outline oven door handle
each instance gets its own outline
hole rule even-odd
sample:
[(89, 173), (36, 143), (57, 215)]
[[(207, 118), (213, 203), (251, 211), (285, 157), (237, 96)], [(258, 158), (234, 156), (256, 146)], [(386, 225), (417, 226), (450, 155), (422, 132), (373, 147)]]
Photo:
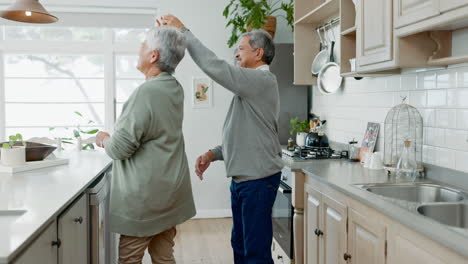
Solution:
[(278, 191), (284, 194), (287, 194), (292, 193), (292, 189), (288, 187), (282, 186), (282, 185), (281, 183), (278, 189)]

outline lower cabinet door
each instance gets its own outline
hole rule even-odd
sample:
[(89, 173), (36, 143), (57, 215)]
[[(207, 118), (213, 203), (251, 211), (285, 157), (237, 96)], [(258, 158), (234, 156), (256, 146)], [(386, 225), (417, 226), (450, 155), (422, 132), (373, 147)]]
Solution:
[(57, 238), (57, 224), (53, 220), (39, 236), (29, 247), (25, 249), (25, 252), (16, 259), (13, 263), (16, 264), (36, 264), (40, 263), (49, 264), (57, 264), (57, 251), (59, 244)]
[(319, 219), (321, 204), (321, 194), (313, 189), (306, 185), (305, 190), (305, 197), (306, 201), (304, 214), (306, 218), (305, 221), (305, 246), (304, 244), (305, 252), (305, 264), (319, 264), (319, 239), (323, 231), (319, 229)]
[(82, 195), (79, 199), (66, 210), (58, 219), (58, 236), (61, 242), (58, 254), (59, 264), (79, 264), (88, 263), (88, 227), (87, 204), (87, 195)]
[(348, 213), (349, 220), (348, 243), (348, 253), (342, 257), (349, 263), (358, 264), (385, 264), (386, 230), (384, 225), (366, 217), (360, 214), (352, 208), (349, 208)]
[(343, 257), (346, 252), (347, 238), (346, 230), (347, 218), (347, 207), (331, 198), (323, 194), (322, 195), (322, 201), (321, 224), (323, 230), (323, 234), (320, 243), (320, 252), (322, 253), (320, 256), (320, 264), (345, 264), (346, 262)]

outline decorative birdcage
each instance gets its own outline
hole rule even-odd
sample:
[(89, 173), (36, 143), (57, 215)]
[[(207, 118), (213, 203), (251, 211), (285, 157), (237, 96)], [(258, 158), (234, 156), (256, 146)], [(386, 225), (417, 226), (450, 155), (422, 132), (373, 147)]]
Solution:
[(410, 147), (411, 155), (414, 155), (415, 160), (420, 171), (423, 171), (422, 158), (423, 134), (423, 119), (418, 110), (414, 107), (405, 103), (406, 98), (402, 98), (403, 100), (402, 104), (400, 104), (392, 108), (388, 113), (385, 120), (384, 151), (384, 165), (385, 169), (391, 172), (395, 170), (396, 166), (401, 155), (406, 141), (410, 141), (411, 143)]

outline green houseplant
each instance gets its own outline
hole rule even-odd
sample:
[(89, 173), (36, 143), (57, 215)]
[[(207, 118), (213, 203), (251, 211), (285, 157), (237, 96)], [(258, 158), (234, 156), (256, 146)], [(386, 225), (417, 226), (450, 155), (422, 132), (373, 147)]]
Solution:
[(282, 17), (286, 20), (288, 25), (293, 29), (293, 25), (294, 19), (293, 15), (294, 11), (294, 4), (293, 0), (288, 3), (285, 3), (280, 0), (231, 0), (225, 8), (222, 15), (229, 20), (228, 21), (225, 27), (232, 26), (232, 30), (230, 38), (228, 42), (229, 47), (235, 46), (241, 34), (246, 32), (250, 29), (258, 29), (262, 27), (274, 37), (276, 29), (276, 17), (273, 17), (277, 12), (281, 10), (285, 11), (286, 15), (277, 15), (278, 17)]
[(306, 137), (309, 132), (310, 128), (310, 122), (306, 120), (300, 121), (299, 122), (297, 117), (295, 118), (290, 120), (290, 124), (291, 128), (290, 133), (292, 136), (295, 131), (296, 133), (296, 144), (301, 147), (305, 145), (305, 143)]
[[(22, 135), (20, 134), (15, 134), (17, 135), (13, 135), (9, 136), (9, 142), (6, 142), (2, 144), (1, 155), (1, 163), (6, 166), (16, 166), (25, 163), (26, 159), (25, 149), (26, 143), (23, 139)], [(15, 146), (15, 143), (18, 141), (22, 142), (22, 146)]]
[[(99, 132), (99, 129), (85, 130), (82, 129), (78, 123), (73, 129), (72, 134), (73, 132), (73, 137), (61, 138), (59, 138), (61, 144), (69, 144), (69, 145), (73, 144), (73, 138), (74, 138), (75, 138), (76, 142), (77, 150), (85, 150), (90, 149), (94, 150), (95, 148), (94, 143), (91, 143), (92, 140), (90, 139), (82, 140), (82, 134), (87, 135), (94, 135)], [(74, 113), (79, 119), (83, 119), (85, 118), (82, 113), (78, 111), (74, 111)], [(92, 120), (87, 119), (87, 124), (89, 125), (94, 124), (96, 123)], [(49, 127), (49, 132), (52, 132), (56, 130), (56, 127)], [(71, 129), (68, 127), (63, 128), (67, 131)], [(84, 144), (82, 143), (85, 142)]]

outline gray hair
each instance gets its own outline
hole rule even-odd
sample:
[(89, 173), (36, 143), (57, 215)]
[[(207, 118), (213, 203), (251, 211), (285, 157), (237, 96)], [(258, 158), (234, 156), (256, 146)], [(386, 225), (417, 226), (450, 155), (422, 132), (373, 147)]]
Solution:
[(157, 50), (159, 53), (159, 58), (155, 65), (162, 71), (167, 73), (173, 74), (177, 66), (183, 58), (185, 54), (186, 45), (186, 41), (184, 36), (181, 31), (174, 27), (166, 26), (161, 26), (159, 27), (155, 27), (149, 30), (146, 36), (146, 43), (148, 47), (151, 51)]
[(266, 64), (270, 65), (273, 60), (275, 56), (275, 48), (274, 43), (269, 33), (262, 29), (256, 29), (252, 31), (245, 33), (241, 35), (241, 38), (246, 37), (250, 37), (249, 43), (251, 47), (255, 49), (262, 48), (264, 52), (262, 59)]

